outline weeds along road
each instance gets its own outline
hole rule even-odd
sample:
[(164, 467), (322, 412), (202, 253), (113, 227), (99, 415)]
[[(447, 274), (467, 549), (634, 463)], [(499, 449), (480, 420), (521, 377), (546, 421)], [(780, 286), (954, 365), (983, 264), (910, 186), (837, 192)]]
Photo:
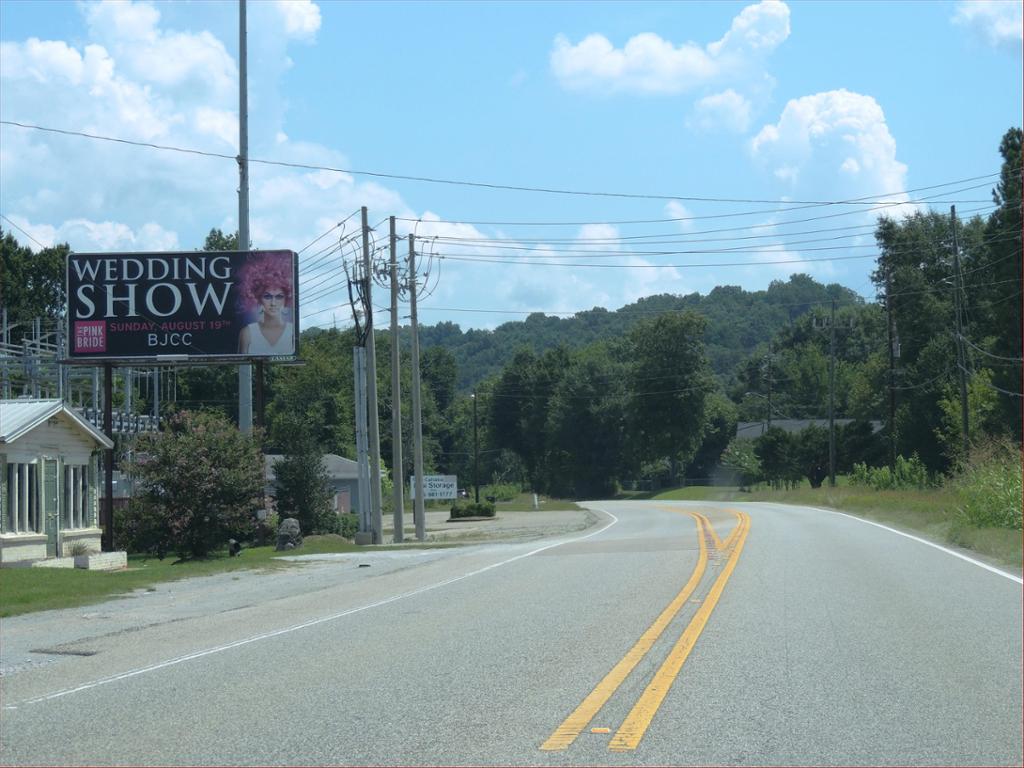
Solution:
[[(819, 510), (763, 503), (605, 502), (597, 525), (584, 532), (529, 543), (476, 545), (460, 549), (356, 555), (313, 567), (309, 590), (282, 590), (273, 580), (308, 578), (292, 572), (251, 577), (252, 601), (225, 611), (187, 612), (146, 628), (52, 642), (65, 652), (53, 663), (4, 675), (0, 762), (7, 764), (526, 764), (565, 765), (712, 764), (1021, 765), (1022, 591), (1020, 579), (854, 518)], [(116, 617), (132, 600), (77, 610)], [(3, 629), (12, 639), (27, 617), (18, 617)]]

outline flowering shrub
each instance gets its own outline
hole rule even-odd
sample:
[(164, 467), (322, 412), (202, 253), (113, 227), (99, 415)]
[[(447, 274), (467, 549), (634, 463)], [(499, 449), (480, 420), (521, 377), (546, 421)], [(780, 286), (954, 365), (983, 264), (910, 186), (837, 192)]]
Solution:
[(262, 505), (264, 480), (262, 455), (257, 437), (245, 435), (219, 413), (185, 411), (172, 416), (163, 432), (143, 434), (138, 440), (133, 470), (141, 489), (129, 508), (132, 515), (137, 518), (138, 546), (162, 558), (170, 551), (182, 558), (200, 558), (226, 545), (228, 538), (249, 539), (255, 530), (254, 512)]

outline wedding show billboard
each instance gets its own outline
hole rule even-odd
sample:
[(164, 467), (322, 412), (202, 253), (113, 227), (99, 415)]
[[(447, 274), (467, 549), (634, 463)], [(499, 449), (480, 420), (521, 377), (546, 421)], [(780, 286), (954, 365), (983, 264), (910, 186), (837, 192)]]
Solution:
[(148, 253), (69, 254), (67, 264), (68, 330), (68, 359), (95, 361), (131, 359), (193, 358), (198, 360), (268, 358), (296, 355), (298, 327), (297, 255), (291, 250), (226, 252), (197, 251)]

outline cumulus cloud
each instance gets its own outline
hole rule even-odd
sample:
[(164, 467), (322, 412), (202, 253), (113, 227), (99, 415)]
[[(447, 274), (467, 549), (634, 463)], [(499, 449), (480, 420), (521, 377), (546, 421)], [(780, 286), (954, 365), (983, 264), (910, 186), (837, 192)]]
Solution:
[(992, 47), (1002, 48), (1019, 55), (1024, 47), (1024, 10), (1019, 0), (962, 0), (957, 5), (952, 21), (958, 26), (965, 27)]
[(762, 2), (744, 8), (721, 39), (703, 46), (693, 42), (685, 42), (678, 46), (654, 33), (642, 33), (630, 38), (620, 50), (604, 35), (593, 33), (574, 45), (562, 34), (556, 37), (550, 59), (552, 71), (564, 88), (580, 90), (636, 91), (646, 93), (678, 93), (713, 84), (728, 76), (738, 76), (755, 66), (787, 38), (790, 31), (788, 6), (778, 0), (762, 0)]
[(678, 201), (673, 200), (666, 204), (664, 209), (666, 216), (676, 220), (678, 227), (685, 232), (693, 229), (694, 223), (692, 220), (694, 214), (688, 208)]
[(723, 130), (732, 133), (744, 133), (750, 128), (752, 105), (746, 98), (732, 89), (705, 97), (697, 101), (687, 124), (692, 130), (704, 133)]
[(321, 25), (321, 13), (319, 7), (310, 0), (276, 0), (275, 6), (283, 20), (285, 33), (291, 38), (308, 41), (314, 39)]
[(237, 90), (238, 75), (235, 63), (223, 44), (207, 31), (195, 33), (159, 29), (160, 13), (148, 3), (104, 1), (85, 4), (84, 11), (91, 38), (106, 47), (126, 77), (144, 83), (154, 83), (176, 92), (188, 90), (193, 99), (197, 93), (207, 94), (212, 98), (227, 98)]
[(882, 108), (873, 97), (841, 89), (793, 99), (787, 103), (777, 123), (765, 125), (749, 144), (753, 156), (793, 189), (820, 195), (820, 190), (829, 190), (824, 196), (830, 199), (849, 199), (857, 197), (877, 197), (895, 202), (906, 200), (907, 166), (897, 159), (896, 142), (889, 130)]

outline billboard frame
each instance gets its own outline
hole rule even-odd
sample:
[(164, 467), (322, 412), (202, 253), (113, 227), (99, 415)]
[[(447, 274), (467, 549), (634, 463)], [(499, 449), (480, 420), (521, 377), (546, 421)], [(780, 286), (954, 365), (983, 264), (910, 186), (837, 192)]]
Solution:
[[(288, 364), (298, 362), (300, 353), (300, 313), (298, 269), (298, 253), (289, 249), (262, 249), (243, 251), (143, 251), (121, 252), (69, 252), (65, 261), (65, 295), (67, 306), (63, 326), (67, 345), (62, 363), (75, 366), (99, 366), (110, 363), (118, 367), (128, 365), (168, 366), (179, 365), (240, 365), (272, 362)], [(273, 255), (281, 259), (286, 253), (290, 261), (291, 295), (290, 318), (292, 341), (292, 352), (285, 354), (255, 354), (238, 352), (194, 353), (164, 353), (142, 354), (121, 353), (75, 354), (73, 329), (76, 319), (75, 312), (82, 302), (72, 291), (72, 262), (77, 257), (112, 260), (122, 263), (128, 258), (141, 262), (156, 258), (168, 259), (205, 257), (210, 259), (225, 258), (241, 260), (241, 264), (231, 267), (236, 273), (259, 258)], [(173, 317), (167, 315), (158, 321), (141, 313), (134, 314), (141, 322), (155, 324), (181, 322), (177, 311)], [(122, 279), (112, 279), (98, 283), (80, 280), (74, 284), (79, 291), (83, 285), (123, 286), (128, 284)], [(232, 280), (224, 290), (224, 304), (233, 296), (237, 306), (239, 298), (238, 280)], [(230, 323), (231, 331), (236, 337), (241, 333), (236, 319)], [(236, 306), (232, 305), (224, 311), (237, 318)], [(197, 320), (196, 313), (185, 316), (186, 320)], [(124, 297), (110, 301), (128, 301)], [(202, 301), (204, 307), (209, 296)], [(101, 270), (98, 266), (93, 275)]]

